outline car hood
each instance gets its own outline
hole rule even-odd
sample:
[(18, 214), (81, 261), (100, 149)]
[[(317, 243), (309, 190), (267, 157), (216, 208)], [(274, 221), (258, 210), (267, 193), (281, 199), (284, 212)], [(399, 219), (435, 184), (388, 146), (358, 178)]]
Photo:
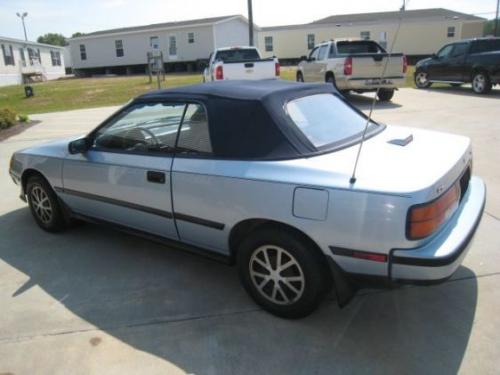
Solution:
[[(404, 127), (388, 126), (384, 131), (365, 141), (360, 155), (355, 184), (349, 181), (352, 174), (358, 150), (359, 144), (342, 150), (292, 162), (301, 170), (308, 176), (309, 184), (336, 187), (355, 190), (360, 190), (409, 196), (422, 193), (425, 199), (432, 199), (458, 179), (470, 162), (472, 156), (470, 140), (466, 137), (438, 132)], [(403, 140), (408, 139), (413, 138), (405, 146)]]
[(68, 155), (68, 144), (72, 141), (80, 138), (84, 135), (75, 136), (56, 140), (35, 146), (24, 149), (17, 152), (19, 154), (25, 154), (43, 156), (51, 157), (64, 158)]
[(426, 59), (419, 60), (416, 64), (415, 66), (418, 67), (422, 66), (426, 64), (433, 59), (431, 58), (424, 58)]

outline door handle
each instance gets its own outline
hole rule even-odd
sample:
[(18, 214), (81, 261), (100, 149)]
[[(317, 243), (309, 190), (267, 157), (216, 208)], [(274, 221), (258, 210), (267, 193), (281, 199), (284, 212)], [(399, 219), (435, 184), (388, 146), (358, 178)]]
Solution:
[(165, 173), (156, 171), (147, 171), (147, 179), (149, 182), (156, 183), (164, 184), (165, 182)]

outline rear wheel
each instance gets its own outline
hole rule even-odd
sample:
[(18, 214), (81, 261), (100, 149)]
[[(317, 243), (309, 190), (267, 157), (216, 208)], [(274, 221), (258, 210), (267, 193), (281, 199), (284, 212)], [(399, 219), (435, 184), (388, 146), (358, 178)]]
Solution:
[(390, 101), (394, 95), (394, 89), (379, 89), (377, 96), (380, 101)]
[(420, 71), (415, 74), (415, 79), (414, 77), (416, 87), (419, 88), (427, 88), (431, 86), (432, 84), (429, 80), (426, 72)]
[(487, 73), (483, 72), (477, 72), (473, 74), (472, 83), (472, 87), (474, 92), (478, 94), (485, 94), (490, 92), (492, 88), (492, 84)]
[(333, 74), (328, 74), (326, 77), (325, 81), (330, 84), (333, 85), (334, 88), (337, 89), (335, 78)]
[(303, 74), (299, 71), (298, 73), (297, 71), (296, 77), (296, 81), (299, 82), (304, 82)]
[(57, 232), (65, 229), (66, 225), (61, 205), (51, 187), (43, 177), (39, 176), (33, 176), (29, 178), (26, 187), (26, 191), (30, 209), (33, 216), (38, 225), (43, 229), (50, 232)]
[(305, 317), (316, 309), (328, 287), (328, 281), (320, 258), (307, 242), (294, 232), (290, 231), (264, 229), (252, 233), (250, 237), (243, 241), (238, 250), (238, 267), (242, 284), (253, 299), (266, 310), (277, 316), (291, 319)]

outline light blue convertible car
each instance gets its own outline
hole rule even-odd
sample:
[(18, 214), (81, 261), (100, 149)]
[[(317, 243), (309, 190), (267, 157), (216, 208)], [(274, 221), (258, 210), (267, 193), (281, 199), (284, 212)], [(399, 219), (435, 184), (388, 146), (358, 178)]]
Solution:
[[(333, 288), (341, 305), (346, 304), (361, 279), (380, 280), (388, 284), (404, 282), (428, 283), (446, 279), (460, 266), (481, 218), (485, 201), (485, 186), (480, 178), (471, 176), (472, 158), (470, 140), (464, 137), (428, 131), (388, 126), (369, 121), (328, 84), (302, 84), (280, 81), (227, 81), (152, 92), (136, 98), (83, 138), (61, 140), (14, 153), (9, 173), (21, 189), (21, 198), (27, 200), (36, 222), (47, 231), (62, 231), (74, 219), (103, 223), (172, 245), (237, 264), (243, 285), (256, 302), (275, 315), (291, 318), (306, 316), (316, 308), (325, 293)], [(366, 125), (365, 140), (355, 180), (350, 177)]]

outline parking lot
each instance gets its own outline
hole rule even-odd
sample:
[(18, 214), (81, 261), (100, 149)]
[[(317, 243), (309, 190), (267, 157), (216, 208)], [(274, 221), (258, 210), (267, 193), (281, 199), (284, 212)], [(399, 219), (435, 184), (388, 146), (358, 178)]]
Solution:
[[(339, 309), (332, 294), (310, 318), (294, 321), (279, 319), (259, 309), (241, 288), (235, 268), (90, 224), (82, 225), (62, 234), (47, 234), (37, 227), (25, 203), (18, 199), (18, 190), (8, 176), (9, 157), (15, 150), (56, 138), (85, 133), (116, 109), (112, 107), (33, 115), (40, 123), (0, 144), (0, 374), (163, 374), (167, 373), (218, 374), (345, 374), (351, 373), (410, 374), (498, 373), (500, 363), (500, 90), (496, 89), (488, 96), (478, 96), (465, 88), (400, 89), (391, 103), (379, 104), (373, 117), (383, 123), (451, 132), (471, 137), (475, 156), (474, 173), (484, 178), (488, 188), (486, 210), (469, 254), (456, 274), (444, 284), (430, 287), (409, 286), (390, 290), (362, 290), (346, 308)], [(355, 105), (367, 112), (371, 103), (368, 96), (355, 95), (350, 98)]]

